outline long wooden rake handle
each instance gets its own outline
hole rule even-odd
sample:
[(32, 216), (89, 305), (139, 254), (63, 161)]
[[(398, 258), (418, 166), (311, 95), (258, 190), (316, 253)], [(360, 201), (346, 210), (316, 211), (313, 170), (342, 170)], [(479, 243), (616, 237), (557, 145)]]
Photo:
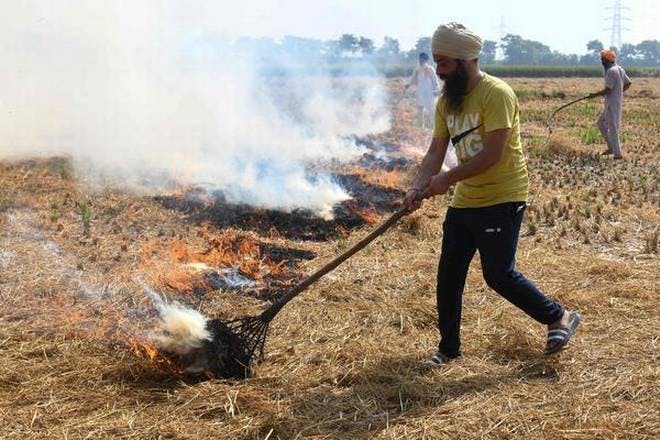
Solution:
[(587, 95), (576, 99), (565, 104), (559, 107), (553, 111), (546, 121), (546, 125), (549, 127), (551, 126), (551, 122), (556, 114), (560, 111), (569, 106), (581, 101), (592, 98), (592, 96), (591, 95)]
[(404, 205), (381, 224), (372, 232), (350, 248), (294, 287), (276, 301), (260, 315), (260, 319), (265, 322), (270, 322), (281, 309), (286, 304), (301, 292), (337, 267), (343, 262), (365, 247), (376, 238), (384, 233), (400, 219), (408, 213), (407, 205)]

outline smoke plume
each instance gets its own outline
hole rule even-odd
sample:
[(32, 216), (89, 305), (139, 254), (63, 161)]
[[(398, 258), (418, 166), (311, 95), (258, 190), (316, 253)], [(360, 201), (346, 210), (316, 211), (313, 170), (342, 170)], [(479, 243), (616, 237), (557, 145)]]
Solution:
[(331, 79), (321, 65), (301, 76), (293, 67), (307, 62), (287, 54), (279, 57), (248, 50), (221, 37), (222, 23), (232, 19), (223, 15), (221, 7), (177, 0), (131, 2), (102, 0), (92, 2), (68, 0), (55, 2), (24, 0), (6, 5), (0, 24), (0, 48), (3, 58), (0, 80), (5, 85), (0, 102), (0, 160), (42, 154), (64, 154), (72, 157), (77, 174), (104, 185), (123, 185), (154, 192), (176, 182), (222, 190), (230, 201), (283, 209), (305, 207), (327, 215), (334, 204), (349, 197), (346, 192), (316, 166), (320, 163), (347, 161), (362, 153), (351, 138), (389, 129), (383, 86), (376, 76), (353, 77), (349, 80)]

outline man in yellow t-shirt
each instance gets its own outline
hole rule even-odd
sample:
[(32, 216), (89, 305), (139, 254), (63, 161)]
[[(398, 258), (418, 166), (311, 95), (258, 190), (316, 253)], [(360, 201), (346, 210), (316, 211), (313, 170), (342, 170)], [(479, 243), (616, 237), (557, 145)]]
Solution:
[[(446, 193), (451, 185), (457, 185), (443, 224), (443, 239), (437, 279), (437, 305), (441, 339), (437, 351), (426, 362), (434, 367), (460, 356), (460, 328), (462, 295), (469, 265), (476, 251), (480, 254), (484, 278), (490, 287), (537, 321), (549, 327), (545, 352), (550, 355), (566, 347), (580, 321), (580, 314), (566, 311), (560, 304), (548, 297), (515, 269), (515, 255), (528, 192), (528, 174), (520, 139), (518, 102), (515, 93), (504, 81), (480, 71), (478, 59), (483, 43), (478, 36), (457, 22), (438, 26), (432, 41), (432, 50), (438, 76), (444, 81), (442, 95), (437, 104), (434, 136), (405, 202), (411, 211), (418, 209), (423, 199)], [(440, 171), (450, 138), (456, 150), (460, 165), (446, 172)]]

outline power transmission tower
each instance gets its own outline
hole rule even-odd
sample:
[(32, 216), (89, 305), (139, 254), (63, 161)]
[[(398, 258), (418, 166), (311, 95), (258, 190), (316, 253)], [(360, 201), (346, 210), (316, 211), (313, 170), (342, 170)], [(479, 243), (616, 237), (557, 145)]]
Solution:
[(499, 28), (499, 33), (500, 41), (507, 33), (507, 28), (506, 28), (504, 16), (501, 16), (501, 18)]
[(623, 43), (622, 38), (622, 31), (626, 31), (631, 29), (622, 26), (622, 21), (630, 21), (630, 19), (623, 15), (622, 11), (631, 11), (627, 6), (622, 5), (622, 0), (615, 0), (612, 6), (605, 8), (612, 11), (612, 16), (605, 18), (612, 24), (604, 30), (611, 31), (610, 47), (614, 47), (620, 50)]
[(496, 53), (496, 59), (500, 60), (504, 58), (504, 55), (502, 47), (501, 48), (502, 43), (501, 42), (503, 38), (507, 35), (507, 28), (506, 28), (504, 16), (501, 16), (499, 27), (498, 29), (499, 39), (497, 46)]

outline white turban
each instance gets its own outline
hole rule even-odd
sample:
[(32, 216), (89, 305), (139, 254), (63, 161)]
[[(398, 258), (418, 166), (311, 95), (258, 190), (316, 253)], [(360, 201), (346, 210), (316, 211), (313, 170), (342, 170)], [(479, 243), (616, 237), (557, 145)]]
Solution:
[(481, 38), (461, 24), (453, 22), (439, 26), (435, 32), (432, 39), (432, 54), (446, 56), (454, 59), (471, 60), (479, 57), (482, 46), (482, 42)]

